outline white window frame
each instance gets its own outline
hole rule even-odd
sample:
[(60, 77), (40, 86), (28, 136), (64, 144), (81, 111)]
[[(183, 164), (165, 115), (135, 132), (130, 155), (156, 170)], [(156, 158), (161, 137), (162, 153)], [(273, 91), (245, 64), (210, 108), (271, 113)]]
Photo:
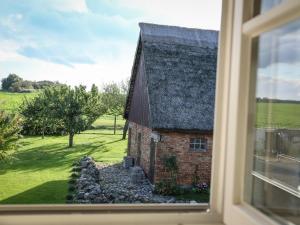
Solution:
[[(47, 224), (56, 225), (68, 224), (72, 225), (93, 224), (101, 225), (128, 224), (128, 225), (137, 224), (141, 225), (146, 224), (164, 225), (169, 224), (190, 224), (219, 225), (223, 225), (223, 196), (224, 178), (223, 174), (225, 163), (224, 157), (225, 155), (225, 148), (218, 147), (224, 144), (218, 141), (221, 131), (221, 127), (225, 124), (216, 124), (223, 118), (222, 108), (224, 105), (217, 103), (223, 101), (222, 96), (223, 79), (217, 79), (216, 85), (219, 89), (216, 94), (216, 105), (220, 113), (215, 113), (215, 129), (220, 130), (214, 133), (215, 140), (213, 144), (215, 149), (213, 152), (210, 204), (204, 204), (127, 204), (81, 205), (20, 205), (0, 205), (0, 224), (44, 225)], [(224, 0), (222, 10), (222, 23), (219, 35), (220, 44), (218, 55), (226, 54), (231, 42), (229, 36), (232, 28), (231, 21), (233, 19), (230, 12), (232, 12), (233, 0)], [(222, 60), (222, 56), (218, 62), (218, 77), (225, 77), (224, 65), (229, 63), (228, 59)]]
[[(203, 137), (198, 137), (200, 138), (190, 138), (190, 151), (193, 152), (206, 152), (207, 150), (208, 142), (207, 138)], [(196, 145), (199, 145), (199, 148), (196, 148)], [(204, 146), (206, 147), (202, 148), (200, 147), (204, 145)], [(200, 142), (197, 142), (198, 141)], [(192, 146), (194, 147), (191, 147)]]
[(227, 109), (225, 113), (227, 124), (226, 132), (221, 133), (225, 138), (226, 160), (225, 172), (226, 176), (224, 198), (224, 223), (233, 225), (268, 224), (279, 224), (247, 203), (250, 196), (244, 195), (251, 192), (245, 184), (245, 177), (250, 178), (251, 164), (252, 160), (251, 156), (246, 154), (246, 149), (252, 149), (253, 141), (251, 127), (255, 118), (255, 112), (252, 106), (255, 99), (253, 99), (255, 87), (255, 79), (251, 73), (251, 43), (252, 39), (265, 32), (269, 31), (300, 17), (300, 1), (296, 0), (287, 0), (260, 15), (252, 18), (252, 6), (253, 1), (245, 0), (235, 0), (234, 9), (234, 15), (232, 37), (232, 49), (229, 50), (231, 56), (230, 63), (230, 80), (227, 85), (228, 91), (223, 94), (228, 94)]
[(176, 204), (158, 205), (154, 204), (144, 205), (140, 204), (98, 205), (0, 205), (0, 224), (25, 224), (35, 225), (52, 224), (50, 225), (63, 224), (77, 225), (88, 224), (195, 224), (219, 225), (223, 224), (236, 225), (278, 224), (245, 202), (243, 197), (244, 189), (244, 176), (247, 170), (246, 165), (246, 157), (248, 112), (252, 115), (249, 106), (250, 78), (250, 60), (251, 38), (300, 16), (300, 0), (289, 0), (265, 13), (250, 20), (252, 0), (223, 0), (221, 26), (219, 46), (216, 91), (215, 115), (211, 188), (211, 194), (209, 208), (207, 204), (194, 205)]

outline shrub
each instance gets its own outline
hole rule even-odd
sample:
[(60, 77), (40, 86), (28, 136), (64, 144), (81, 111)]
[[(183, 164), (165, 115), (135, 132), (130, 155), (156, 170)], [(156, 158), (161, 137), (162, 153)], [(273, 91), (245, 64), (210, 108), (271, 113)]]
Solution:
[(74, 198), (72, 194), (68, 194), (66, 197), (66, 200), (73, 200), (73, 198)]
[(75, 184), (76, 182), (76, 180), (75, 179), (71, 179), (67, 182), (70, 184)]
[(11, 150), (15, 150), (17, 146), (17, 142), (20, 137), (21, 123), (21, 119), (17, 116), (0, 111), (0, 160), (4, 159), (7, 155), (7, 152)]
[(79, 173), (72, 173), (71, 176), (71, 178), (78, 178), (79, 177)]
[(155, 193), (157, 193), (163, 195), (177, 195), (182, 193), (182, 191), (178, 185), (171, 180), (163, 180), (165, 181), (160, 181), (160, 182), (156, 184), (155, 189)]
[(180, 188), (177, 183), (177, 174), (178, 168), (176, 156), (172, 155), (173, 156), (165, 156), (163, 159), (163, 163), (165, 168), (170, 174), (170, 178), (164, 180), (160, 182), (156, 185), (155, 192), (164, 195), (174, 195), (181, 194), (182, 190)]
[(203, 183), (194, 184), (194, 188), (193, 186), (192, 191), (195, 193), (202, 193), (209, 194), (209, 189), (210, 191), (209, 185), (207, 183), (203, 182)]
[(70, 192), (76, 191), (75, 190), (75, 186), (74, 185), (70, 185), (68, 189), (69, 191)]
[(71, 171), (74, 172), (80, 172), (81, 170), (81, 168), (76, 166), (77, 167), (73, 167)]

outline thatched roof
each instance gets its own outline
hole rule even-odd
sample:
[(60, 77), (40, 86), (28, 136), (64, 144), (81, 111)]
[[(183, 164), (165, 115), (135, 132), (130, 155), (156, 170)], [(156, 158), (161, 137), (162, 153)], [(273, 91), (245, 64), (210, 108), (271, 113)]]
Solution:
[(130, 89), (127, 100), (125, 112), (125, 118), (129, 118), (128, 117), (136, 76), (136, 67), (142, 54), (144, 62), (144, 67), (149, 99), (150, 120), (150, 127), (154, 129), (177, 130), (212, 131), (213, 127), (215, 90), (217, 53), (218, 31), (194, 29), (170, 26), (140, 23), (141, 32), (131, 78)]

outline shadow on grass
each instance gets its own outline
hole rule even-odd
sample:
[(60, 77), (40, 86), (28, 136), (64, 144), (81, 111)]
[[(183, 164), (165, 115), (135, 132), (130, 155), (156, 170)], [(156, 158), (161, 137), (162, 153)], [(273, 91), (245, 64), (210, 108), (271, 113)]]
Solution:
[(43, 204), (65, 203), (65, 198), (67, 194), (67, 186), (68, 188), (67, 180), (59, 180), (55, 181), (49, 181), (30, 189), (0, 201), (0, 204)]
[(64, 169), (71, 167), (72, 163), (85, 155), (91, 155), (96, 152), (104, 153), (112, 150), (107, 145), (115, 143), (122, 141), (122, 139), (121, 139), (108, 142), (100, 140), (96, 142), (88, 142), (81, 144), (75, 144), (73, 148), (68, 148), (65, 143), (61, 143), (47, 144), (27, 149), (23, 151), (16, 151), (13, 155), (12, 160), (2, 164), (0, 167), (1, 174), (4, 174), (9, 171), (13, 171), (32, 172), (44, 170), (57, 168)]
[[(108, 125), (97, 125), (96, 124), (95, 129), (97, 129), (112, 130), (114, 130), (114, 126)], [(116, 128), (116, 130), (122, 130), (123, 128), (123, 126), (117, 125)]]

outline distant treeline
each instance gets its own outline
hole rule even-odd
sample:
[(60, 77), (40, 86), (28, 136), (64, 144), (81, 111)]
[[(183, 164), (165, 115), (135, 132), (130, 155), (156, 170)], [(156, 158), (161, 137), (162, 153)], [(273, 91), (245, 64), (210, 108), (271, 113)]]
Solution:
[(278, 99), (264, 98), (257, 98), (256, 100), (257, 102), (268, 103), (285, 103), (296, 104), (300, 104), (300, 101), (292, 100), (282, 100)]
[(48, 87), (56, 86), (57, 85), (62, 85), (58, 82), (55, 82), (46, 80), (42, 81), (34, 81), (24, 80), (19, 76), (15, 74), (9, 74), (7, 77), (2, 79), (1, 82), (2, 86), (2, 90), (12, 92), (24, 93), (28, 92), (32, 92), (35, 90), (44, 89)]

